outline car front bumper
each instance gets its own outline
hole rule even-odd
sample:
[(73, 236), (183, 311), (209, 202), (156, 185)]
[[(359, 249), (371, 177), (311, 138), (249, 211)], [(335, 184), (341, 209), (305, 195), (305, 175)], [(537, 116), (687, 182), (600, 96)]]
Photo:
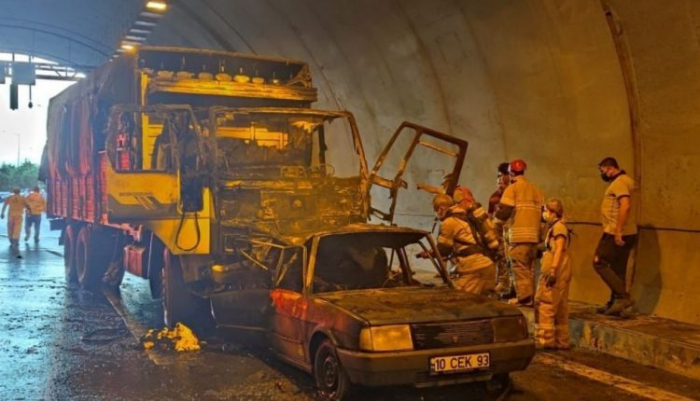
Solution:
[[(337, 349), (338, 356), (352, 383), (367, 386), (380, 386), (412, 384), (417, 387), (427, 387), (488, 380), (495, 375), (514, 371), (523, 370), (528, 366), (535, 353), (535, 346), (532, 340), (528, 339), (523, 341), (488, 344), (473, 346), (393, 352), (365, 352)], [(489, 368), (462, 373), (454, 373), (430, 375), (430, 358), (435, 357), (483, 353), (489, 352), (491, 363)]]

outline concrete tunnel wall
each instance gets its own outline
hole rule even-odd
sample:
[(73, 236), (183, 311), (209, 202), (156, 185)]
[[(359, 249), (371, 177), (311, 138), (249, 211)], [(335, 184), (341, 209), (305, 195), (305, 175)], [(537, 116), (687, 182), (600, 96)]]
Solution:
[[(607, 300), (608, 292), (591, 267), (592, 254), (599, 236), (599, 204), (605, 184), (597, 176), (596, 163), (605, 156), (615, 155), (628, 172), (642, 177), (640, 220), (642, 226), (633, 291), (643, 312), (700, 324), (698, 255), (700, 202), (694, 195), (699, 187), (697, 137), (693, 132), (698, 123), (698, 33), (700, 4), (685, 0), (670, 8), (653, 1), (609, 0), (618, 40), (630, 58), (621, 60), (601, 2), (594, 0), (439, 0), (427, 2), (419, 0), (357, 0), (280, 2), (259, 0), (183, 0), (175, 5), (148, 41), (153, 44), (222, 49), (308, 60), (321, 96), (316, 108), (347, 109), (354, 113), (364, 137), (370, 165), (400, 121), (408, 120), (464, 138), (471, 142), (460, 183), (470, 186), (483, 203), (494, 189), (496, 164), (519, 156), (529, 162), (528, 176), (549, 195), (563, 198), (576, 235), (572, 246), (574, 269), (570, 299), (597, 303)], [(405, 197), (404, 210), (430, 212), (429, 206), (410, 201), (420, 197)], [(431, 162), (412, 166), (408, 176), (430, 173)], [(624, 68), (632, 79), (631, 90), (625, 89)], [(639, 111), (634, 125), (630, 120), (630, 107)]]

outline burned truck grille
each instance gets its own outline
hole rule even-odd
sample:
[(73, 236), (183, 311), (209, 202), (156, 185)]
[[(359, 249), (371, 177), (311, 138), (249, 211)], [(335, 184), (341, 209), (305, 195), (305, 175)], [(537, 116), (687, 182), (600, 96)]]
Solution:
[(416, 324), (411, 326), (411, 332), (415, 350), (426, 349), (466, 346), (484, 344), (490, 344), (493, 340), (493, 327), (490, 320), (480, 320), (465, 322), (450, 323)]

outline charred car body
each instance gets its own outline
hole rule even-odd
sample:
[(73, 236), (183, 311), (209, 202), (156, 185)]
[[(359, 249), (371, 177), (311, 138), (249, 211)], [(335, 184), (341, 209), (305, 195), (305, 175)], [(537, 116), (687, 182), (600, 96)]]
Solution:
[[(48, 211), (54, 228), (61, 229), (67, 276), (88, 287), (103, 281), (119, 286), (122, 270), (150, 280), (152, 295), (163, 299), (166, 325), (213, 317), (218, 326), (241, 332), (264, 332), (278, 356), (314, 374), (320, 389), (331, 398), (341, 398), (350, 383), (376, 385), (412, 383), (426, 385), (481, 380), (526, 367), (535, 352), (523, 317), (516, 309), (454, 291), (441, 258), (419, 260), (413, 255), (436, 247), (428, 233), (419, 230), (366, 224), (371, 215), (390, 223), (394, 220), (398, 191), (406, 185), (402, 178), (412, 155), (420, 148), (444, 156), (456, 177), (463, 166), (467, 142), (407, 122), (400, 126), (372, 170), (368, 168), (358, 127), (351, 113), (309, 109), (316, 96), (306, 63), (199, 50), (144, 47), (103, 67), (50, 101), (48, 146), (42, 166), (48, 188)], [(388, 179), (380, 175), (389, 151), (403, 142), (395, 172)], [(371, 207), (370, 194), (374, 186), (389, 192), (389, 207), (386, 212)]]

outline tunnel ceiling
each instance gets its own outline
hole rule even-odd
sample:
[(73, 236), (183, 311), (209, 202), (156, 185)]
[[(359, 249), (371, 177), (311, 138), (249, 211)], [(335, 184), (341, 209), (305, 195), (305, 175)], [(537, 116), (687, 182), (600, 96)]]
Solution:
[(0, 0), (0, 52), (12, 52), (37, 56), (67, 65), (88, 66), (97, 66), (112, 56), (122, 37), (129, 29), (143, 8), (144, 0)]
[[(319, 94), (318, 108), (351, 110), (362, 130), (369, 160), (375, 158), (394, 129), (405, 119), (469, 140), (470, 146), (462, 178), (483, 202), (492, 191), (497, 163), (519, 157), (529, 161), (528, 175), (548, 194), (564, 197), (571, 220), (596, 223), (602, 185), (595, 175), (595, 165), (602, 157), (613, 155), (642, 182), (640, 222), (646, 225), (688, 230), (700, 228), (700, 206), (694, 195), (692, 208), (677, 208), (677, 195), (700, 189), (700, 181), (675, 179), (675, 170), (698, 171), (697, 146), (689, 146), (681, 133), (697, 132), (697, 66), (700, 7), (698, 1), (681, 0), (682, 7), (664, 8), (655, 0), (626, 1), (620, 0), (394, 0), (169, 0), (170, 8), (148, 39), (148, 44), (216, 49), (285, 57), (309, 62)], [(143, 8), (146, 0), (0, 0), (0, 50), (33, 54), (64, 62), (96, 65), (108, 59)], [(417, 180), (441, 175), (428, 164), (409, 166), (408, 174)], [(633, 125), (630, 114), (636, 103), (639, 109)], [(628, 89), (623, 72), (633, 81)], [(665, 162), (671, 154), (674, 164)]]

